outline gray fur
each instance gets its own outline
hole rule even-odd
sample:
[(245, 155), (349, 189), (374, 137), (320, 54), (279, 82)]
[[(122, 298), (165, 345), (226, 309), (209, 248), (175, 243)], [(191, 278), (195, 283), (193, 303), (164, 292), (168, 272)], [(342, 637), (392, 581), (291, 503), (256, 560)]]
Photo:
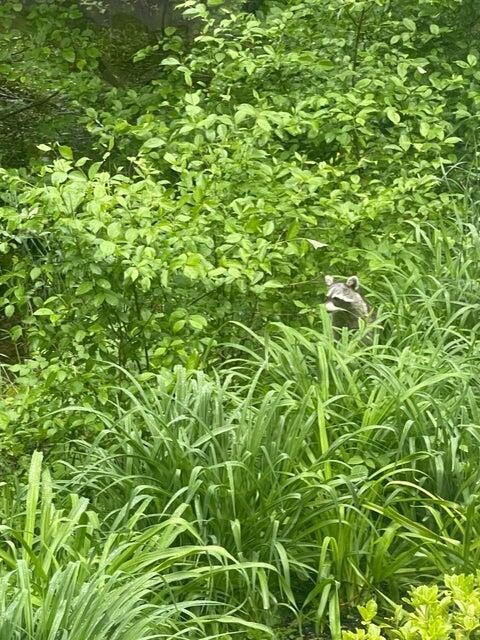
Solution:
[(331, 314), (333, 326), (337, 328), (346, 327), (350, 329), (358, 329), (360, 319), (367, 321), (372, 318), (372, 311), (368, 304), (359, 292), (360, 282), (357, 276), (352, 276), (347, 279), (346, 283), (337, 282), (333, 277), (326, 275), (325, 280), (328, 287), (327, 296), (325, 304), (327, 311)]

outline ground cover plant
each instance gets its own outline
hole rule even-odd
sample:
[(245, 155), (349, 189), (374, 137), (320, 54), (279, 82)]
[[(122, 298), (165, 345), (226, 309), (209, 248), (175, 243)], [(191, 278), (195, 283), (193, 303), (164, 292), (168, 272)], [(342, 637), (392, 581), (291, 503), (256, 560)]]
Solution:
[(384, 625), (386, 631), (382, 630), (387, 636), (381, 635), (379, 626), (371, 622), (376, 613), (376, 603), (372, 600), (364, 608), (359, 606), (366, 628), (355, 632), (346, 631), (342, 637), (346, 640), (377, 638), (383, 640), (387, 637), (398, 638), (410, 638), (435, 639), (457, 637), (467, 638), (474, 637), (480, 624), (479, 615), (478, 586), (474, 576), (457, 575), (459, 576), (445, 576), (445, 588), (441, 592), (436, 585), (432, 587), (416, 587), (406, 601), (413, 610), (399, 607), (396, 612), (396, 619), (393, 625)]
[[(479, 269), (477, 115), (479, 100), (478, 12), (474, 3), (440, 0), (409, 1), (396, 6), (384, 0), (170, 3), (157, 31), (130, 18), (113, 16), (109, 1), (62, 0), (22, 3), (10, 0), (0, 6), (0, 287), (2, 376), (0, 400), (0, 631), (5, 639), (79, 640), (147, 638), (421, 638), (475, 637), (478, 632), (479, 494)], [(323, 305), (324, 274), (358, 275), (377, 316), (371, 341), (363, 341), (367, 327), (335, 339)]]

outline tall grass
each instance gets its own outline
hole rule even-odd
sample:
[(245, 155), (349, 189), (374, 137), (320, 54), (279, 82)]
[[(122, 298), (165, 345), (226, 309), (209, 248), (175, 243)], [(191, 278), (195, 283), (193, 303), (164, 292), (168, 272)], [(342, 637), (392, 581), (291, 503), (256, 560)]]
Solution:
[[(250, 570), (265, 569), (262, 565), (236, 562), (221, 546), (197, 544), (199, 537), (177, 510), (167, 518), (159, 518), (154, 525), (137, 530), (132, 526), (138, 518), (132, 509), (131, 521), (114, 529), (104, 526), (85, 498), (71, 493), (64, 501), (64, 508), (58, 509), (54, 503), (54, 491), (48, 470), (41, 471), (42, 455), (37, 452), (32, 459), (27, 490), (19, 510), (11, 502), (3, 501), (2, 521), (10, 523), (0, 526), (0, 637), (4, 640), (135, 640), (178, 637), (199, 638), (230, 637), (226, 630), (247, 627), (262, 631), (262, 627), (238, 617), (224, 599), (215, 602), (213, 584), (223, 573), (227, 582), (229, 573), (238, 572), (248, 584)], [(177, 540), (182, 532), (190, 532), (192, 544), (181, 545)]]
[[(477, 229), (458, 220), (447, 229), (413, 229), (406, 267), (377, 271), (374, 299), (380, 310), (379, 329), (372, 344), (365, 346), (360, 336), (346, 336), (335, 344), (327, 328), (298, 330), (276, 324), (259, 337), (246, 329), (244, 344), (228, 345), (232, 358), (207, 374), (176, 369), (173, 377), (159, 378), (150, 388), (135, 382), (115, 391), (110, 408), (97, 416), (103, 427), (95, 441), (76, 445), (78, 458), (68, 465), (68, 487), (91, 498), (107, 529), (150, 527), (178, 512), (188, 527), (178, 532), (178, 541), (187, 545), (193, 529), (201, 545), (219, 545), (239, 561), (264, 563), (250, 572), (247, 583), (240, 573), (220, 573), (213, 582), (212, 595), (223, 594), (230, 602), (247, 607), (252, 617), (272, 623), (278, 613), (313, 618), (319, 627), (327, 619), (334, 637), (338, 636), (342, 611), (372, 592), (397, 600), (405, 588), (453, 570), (473, 572), (480, 561), (479, 464), (480, 419), (479, 352), (476, 337), (478, 322), (473, 284), (480, 264), (480, 247)], [(200, 557), (197, 568), (206, 567)]]

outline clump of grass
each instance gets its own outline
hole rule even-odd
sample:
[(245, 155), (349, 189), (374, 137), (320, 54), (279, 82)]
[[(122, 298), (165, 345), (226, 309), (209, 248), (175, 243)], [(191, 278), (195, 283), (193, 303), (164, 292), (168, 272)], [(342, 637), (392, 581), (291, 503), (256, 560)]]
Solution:
[[(230, 637), (227, 630), (247, 628), (254, 629), (268, 637), (268, 629), (237, 617), (225, 601), (212, 598), (214, 577), (239, 572), (248, 582), (250, 570), (264, 568), (259, 564), (238, 563), (220, 546), (198, 544), (198, 535), (178, 512), (152, 526), (136, 530), (133, 525), (138, 519), (132, 510), (130, 522), (110, 530), (102, 525), (96, 512), (90, 508), (87, 500), (73, 493), (66, 497), (60, 510), (54, 503), (54, 490), (48, 470), (41, 471), (42, 455), (38, 452), (33, 455), (25, 500), (21, 511), (11, 510), (2, 514), (0, 565), (0, 636), (6, 640), (33, 638), (40, 640), (143, 640), (187, 635), (189, 638)], [(197, 544), (183, 545), (178, 543), (178, 536), (188, 530)], [(207, 562), (199, 562), (203, 555)]]
[(471, 453), (478, 450), (477, 357), (445, 347), (441, 353), (427, 343), (423, 350), (378, 343), (368, 347), (348, 340), (335, 346), (322, 334), (312, 330), (299, 331), (276, 324), (266, 338), (257, 338), (260, 349), (236, 346), (243, 354), (212, 376), (176, 369), (174, 386), (166, 389), (160, 377), (157, 387), (120, 390), (114, 412), (100, 416), (106, 426), (94, 443), (84, 444), (82, 458), (73, 473), (74, 488), (94, 494), (99, 508), (116, 527), (128, 522), (133, 508), (142, 503), (145, 523), (170, 514), (182, 506), (182, 516), (198, 531), (203, 544), (220, 544), (239, 560), (271, 564), (276, 570), (258, 570), (247, 588), (234, 577), (224, 585), (231, 603), (247, 600), (252, 612), (271, 612), (287, 606), (301, 620), (306, 611), (320, 622), (328, 618), (332, 629), (339, 631), (341, 611), (372, 590), (396, 599), (404, 588), (453, 568), (470, 571), (477, 558), (475, 541), (480, 531), (474, 488), (479, 478)]

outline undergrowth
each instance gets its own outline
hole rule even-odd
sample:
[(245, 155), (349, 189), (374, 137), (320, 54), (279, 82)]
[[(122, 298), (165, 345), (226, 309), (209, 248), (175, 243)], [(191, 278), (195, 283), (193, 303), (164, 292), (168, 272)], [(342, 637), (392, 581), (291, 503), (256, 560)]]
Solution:
[[(301, 629), (312, 624), (320, 634), (327, 624), (334, 639), (340, 637), (341, 625), (355, 606), (374, 596), (387, 610), (413, 586), (440, 580), (445, 573), (474, 573), (480, 560), (480, 506), (477, 489), (479, 480), (480, 399), (476, 309), (470, 287), (475, 280), (479, 247), (476, 228), (458, 222), (448, 230), (415, 230), (423, 252), (431, 254), (429, 277), (403, 266), (378, 277), (378, 286), (369, 296), (380, 311), (373, 344), (364, 345), (361, 332), (333, 341), (324, 312), (318, 313), (325, 330), (270, 324), (261, 335), (243, 327), (245, 341), (221, 347), (231, 357), (204, 371), (189, 371), (181, 366), (143, 381), (115, 365), (103, 367), (104, 375), (124, 382), (110, 385), (104, 405), (72, 405), (59, 411), (63, 421), (88, 424), (87, 435), (56, 448), (51, 464), (54, 481), (46, 469), (40, 487), (40, 454), (34, 454), (26, 499), (9, 483), (2, 488), (3, 586), (4, 627), (13, 639), (20, 628), (37, 638), (53, 639), (59, 629), (69, 630), (69, 638), (140, 637), (144, 634), (228, 635), (227, 625), (262, 623), (270, 628), (293, 621)], [(98, 612), (88, 624), (77, 600)], [(268, 637), (268, 630), (257, 628), (252, 637)], [(120, 618), (111, 615), (117, 606)]]

